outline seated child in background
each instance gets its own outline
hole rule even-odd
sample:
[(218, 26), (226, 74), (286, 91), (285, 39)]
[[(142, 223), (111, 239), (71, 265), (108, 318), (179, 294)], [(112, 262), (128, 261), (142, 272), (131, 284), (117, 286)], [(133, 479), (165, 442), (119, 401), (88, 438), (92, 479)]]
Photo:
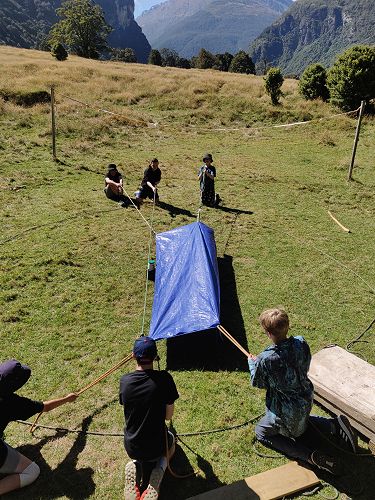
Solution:
[(108, 198), (113, 201), (118, 202), (121, 206), (126, 208), (130, 204), (130, 200), (123, 194), (123, 179), (121, 174), (118, 170), (116, 164), (110, 163), (108, 166), (108, 170), (105, 177), (105, 186), (104, 191), (107, 197)]
[(287, 314), (284, 310), (276, 308), (263, 311), (259, 319), (261, 326), (273, 344), (256, 357), (251, 355), (248, 360), (252, 385), (256, 387), (266, 389), (266, 415), (260, 420), (255, 429), (256, 438), (264, 445), (280, 452), (294, 459), (304, 461), (333, 474), (338, 474), (340, 470), (339, 465), (335, 459), (308, 445), (307, 443), (309, 431), (315, 428), (327, 436), (336, 436), (339, 446), (355, 453), (357, 448), (357, 438), (347, 418), (342, 415), (336, 418), (327, 418), (310, 415), (313, 402), (313, 386), (308, 377), (311, 355), (309, 347), (302, 336), (287, 337), (289, 326), (289, 319)]
[(39, 401), (35, 401), (28, 398), (20, 396), (14, 393), (25, 384), (31, 375), (31, 371), (29, 367), (20, 363), (15, 360), (10, 360), (0, 364), (0, 475), (5, 477), (0, 478), (0, 496), (6, 493), (26, 486), (34, 482), (39, 475), (40, 469), (38, 465), (9, 445), (1, 438), (8, 423), (19, 419), (24, 420), (42, 411), (47, 412), (68, 402), (73, 402), (77, 398), (76, 394), (72, 393), (62, 398), (43, 402)]
[(211, 154), (207, 153), (203, 158), (204, 165), (201, 166), (199, 170), (198, 176), (200, 183), (201, 197), (201, 201), (203, 205), (211, 207), (217, 207), (221, 200), (218, 194), (215, 195), (215, 189), (214, 180), (216, 176), (216, 169), (213, 165), (213, 159)]
[(159, 196), (157, 190), (157, 186), (161, 179), (161, 171), (159, 167), (159, 162), (157, 158), (153, 158), (151, 161), (149, 166), (145, 169), (143, 178), (141, 184), (140, 189), (136, 193), (136, 204), (139, 209), (142, 204), (144, 199), (149, 198), (153, 200), (155, 196), (155, 204), (159, 205)]

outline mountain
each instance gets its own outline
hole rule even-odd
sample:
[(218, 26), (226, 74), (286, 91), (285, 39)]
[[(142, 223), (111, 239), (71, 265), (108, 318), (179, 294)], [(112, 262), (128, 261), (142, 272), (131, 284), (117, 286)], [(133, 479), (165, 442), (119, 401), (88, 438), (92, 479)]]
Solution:
[(167, 0), (167, 1), (150, 9), (136, 19), (154, 48), (168, 48), (176, 50), (179, 54), (185, 57), (190, 57), (197, 54), (202, 47), (214, 53), (229, 51), (235, 53), (242, 49), (247, 49), (250, 41), (254, 39), (262, 30), (280, 16), (292, 2), (292, 0)]
[(160, 4), (162, 0), (135, 0), (135, 9), (134, 13), (135, 17), (137, 17), (143, 13), (144, 11), (148, 10), (152, 7), (157, 4)]
[[(63, 0), (0, 0), (0, 44), (4, 44), (28, 48), (38, 47), (53, 24), (58, 21), (55, 11), (61, 4)], [(146, 62), (151, 48), (144, 34), (134, 19), (134, 0), (97, 0), (96, 2), (102, 7), (107, 22), (114, 29), (108, 38), (109, 46), (121, 48), (130, 47), (134, 49), (139, 62)]]
[(297, 0), (282, 16), (269, 27), (265, 29), (257, 39), (250, 45), (250, 53), (255, 63), (262, 63), (266, 61), (269, 65), (281, 67), (284, 73), (292, 73), (299, 74), (311, 63), (319, 62), (327, 66), (331, 65), (338, 54), (351, 46), (358, 44), (375, 44), (375, 0)]

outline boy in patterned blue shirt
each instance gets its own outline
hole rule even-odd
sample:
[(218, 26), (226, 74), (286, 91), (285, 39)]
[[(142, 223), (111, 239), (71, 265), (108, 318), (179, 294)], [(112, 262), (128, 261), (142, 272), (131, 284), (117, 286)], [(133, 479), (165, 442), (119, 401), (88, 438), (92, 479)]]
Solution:
[(248, 360), (252, 386), (266, 389), (266, 413), (256, 426), (255, 433), (258, 440), (266, 446), (274, 449), (294, 459), (304, 461), (333, 474), (339, 473), (339, 468), (334, 458), (326, 455), (319, 451), (310, 448), (306, 441), (307, 434), (311, 427), (318, 429), (322, 434), (338, 437), (343, 447), (355, 453), (357, 446), (357, 438), (346, 416), (341, 415), (333, 419), (315, 416), (310, 416), (313, 400), (313, 386), (308, 377), (308, 372), (311, 359), (310, 348), (302, 336), (287, 337), (289, 326), (289, 319), (287, 313), (282, 309), (275, 308), (263, 311), (259, 319), (261, 325), (267, 335), (273, 343), (256, 357), (251, 355)]

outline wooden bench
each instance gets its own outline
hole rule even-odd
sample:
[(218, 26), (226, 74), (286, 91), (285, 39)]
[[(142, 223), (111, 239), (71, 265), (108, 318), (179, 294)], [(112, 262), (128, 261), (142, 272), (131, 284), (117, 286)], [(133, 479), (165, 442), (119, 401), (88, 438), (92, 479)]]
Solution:
[(187, 499), (188, 500), (275, 500), (291, 494), (311, 488), (319, 484), (321, 482), (314, 472), (299, 465), (295, 462), (291, 462), (287, 464), (258, 474), (245, 479)]
[(369, 440), (373, 448), (375, 441), (375, 367), (362, 359), (337, 346), (323, 349), (313, 355), (308, 378), (314, 383), (315, 400), (323, 406), (335, 414), (345, 414), (349, 419), (353, 427)]

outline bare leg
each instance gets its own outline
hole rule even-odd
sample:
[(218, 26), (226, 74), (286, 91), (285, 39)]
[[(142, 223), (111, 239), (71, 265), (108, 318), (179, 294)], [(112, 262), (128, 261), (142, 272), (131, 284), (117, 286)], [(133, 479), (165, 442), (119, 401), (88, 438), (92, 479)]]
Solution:
[(23, 455), (19, 453), (19, 460), (18, 464), (15, 469), (14, 473), (0, 480), (0, 495), (2, 495), (9, 492), (21, 488), (20, 479), (20, 473), (24, 471), (32, 462), (32, 461)]

